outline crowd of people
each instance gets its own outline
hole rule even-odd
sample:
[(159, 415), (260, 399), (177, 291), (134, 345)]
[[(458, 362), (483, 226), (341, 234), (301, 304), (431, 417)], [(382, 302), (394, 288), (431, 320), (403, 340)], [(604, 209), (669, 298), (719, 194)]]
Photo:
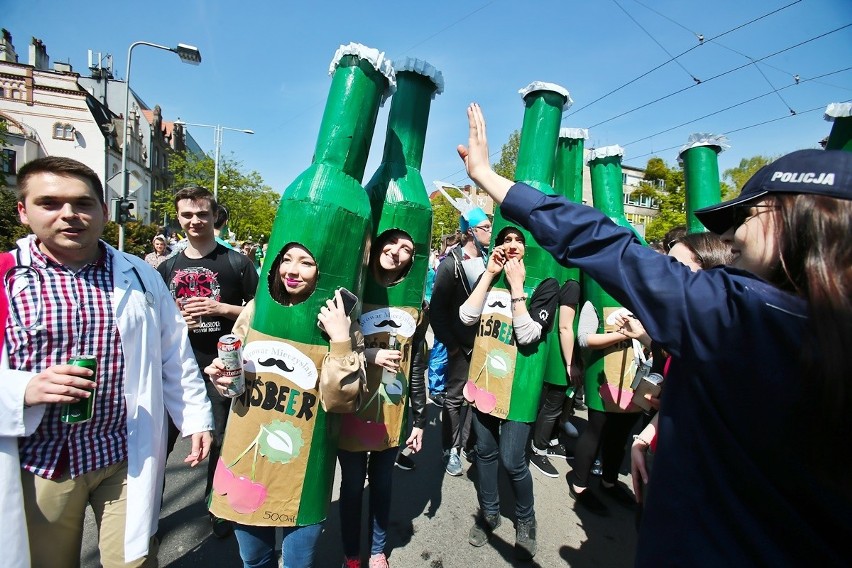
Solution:
[[(316, 395), (249, 379), (246, 393), (232, 399), (233, 376), (217, 353), (217, 340), (226, 333), (254, 342), (255, 293), (259, 283), (256, 245), (233, 251), (217, 236), (228, 217), (209, 190), (193, 186), (176, 192), (175, 205), (185, 243), (178, 247), (159, 234), (144, 261), (114, 249), (101, 239), (107, 213), (102, 185), (94, 171), (69, 158), (36, 159), (18, 170), (20, 219), (33, 233), (0, 257), (4, 280), (0, 316), (6, 322), (0, 373), (8, 386), (0, 400), (0, 517), (9, 539), (6, 564), (16, 567), (78, 565), (85, 509), (93, 508), (103, 566), (157, 566), (158, 522), (166, 459), (180, 436), (191, 439), (188, 466), (207, 465), (205, 497), (214, 537), (235, 536), (245, 567), (278, 567), (276, 529), (283, 529), (283, 566), (311, 567), (328, 503), (306, 521), (257, 522), (260, 499), (292, 499), (274, 482), (243, 489), (230, 469), (257, 444), (268, 461), (287, 464), (288, 486), (308, 486), (329, 496), (331, 480), (318, 473), (322, 449), (332, 443), (340, 469), (340, 535), (346, 568), (362, 566), (362, 496), (369, 479), (368, 566), (386, 568), (394, 468), (413, 469), (412, 455), (421, 450), (427, 400), (440, 406), (444, 471), (461, 476), (465, 457), (477, 471), (475, 486), (479, 507), (466, 541), (484, 547), (502, 520), (497, 470), (504, 467), (514, 499), (515, 555), (529, 561), (538, 551), (533, 472), (555, 476), (551, 459), (574, 459), (564, 496), (592, 513), (606, 514), (605, 499), (639, 510), (637, 565), (845, 565), (845, 544), (852, 535), (852, 455), (848, 437), (852, 396), (843, 355), (852, 343), (852, 152), (805, 150), (786, 155), (755, 174), (737, 198), (696, 212), (710, 233), (670, 233), (655, 252), (596, 210), (506, 179), (491, 170), (483, 112), (475, 103), (468, 108), (469, 145), (457, 148), (471, 179), (494, 199), (507, 223), (492, 239), (493, 220), (477, 207), (462, 212), (458, 234), (430, 258), (424, 305), (383, 331), (354, 315), (342, 289), (310, 316), (327, 338), (316, 377)], [(268, 289), (273, 301), (290, 309), (305, 305), (325, 270), (308, 246), (293, 242), (269, 254)], [(375, 287), (390, 290), (409, 276), (418, 246), (404, 227), (384, 231), (372, 244), (365, 268)], [(530, 236), (561, 264), (580, 268), (624, 307), (604, 313), (582, 298), (578, 281), (530, 277), (525, 261)], [(583, 372), (589, 355), (637, 361), (637, 378), (659, 376), (663, 387), (624, 403), (600, 375)], [(552, 341), (559, 342), (560, 376), (545, 378), (530, 361)], [(283, 414), (340, 417), (295, 436), (276, 418)], [(589, 417), (580, 433), (569, 419), (583, 385)], [(620, 463), (631, 450), (633, 491), (618, 481)], [(68, 404), (87, 403), (92, 415), (76, 422)], [(393, 306), (364, 302), (377, 313), (391, 313)], [(601, 480), (593, 489), (588, 480), (599, 461)], [(298, 443), (311, 448), (311, 456), (297, 459)], [(425, 343), (428, 327), (435, 332), (431, 352)], [(287, 369), (286, 358), (262, 363)], [(577, 436), (572, 455), (563, 442)]]

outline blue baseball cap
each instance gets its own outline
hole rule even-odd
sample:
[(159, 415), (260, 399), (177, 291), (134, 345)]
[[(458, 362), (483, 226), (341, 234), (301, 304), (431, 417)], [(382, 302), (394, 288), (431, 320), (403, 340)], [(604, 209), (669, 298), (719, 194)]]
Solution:
[(822, 150), (810, 149), (792, 152), (763, 167), (747, 181), (739, 196), (731, 200), (695, 211), (696, 217), (712, 232), (722, 234), (735, 224), (735, 207), (770, 194), (805, 194), (820, 195), (840, 199), (852, 200), (852, 152), (841, 150)]
[(459, 219), (459, 227), (461, 232), (466, 232), (469, 228), (478, 226), (480, 224), (488, 220), (486, 213), (480, 207), (474, 207), (474, 208), (461, 215)]

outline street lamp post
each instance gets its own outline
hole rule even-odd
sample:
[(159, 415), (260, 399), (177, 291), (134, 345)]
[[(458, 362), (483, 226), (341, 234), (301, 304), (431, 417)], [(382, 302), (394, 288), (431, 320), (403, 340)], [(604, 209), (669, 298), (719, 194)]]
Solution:
[(213, 125), (194, 123), (182, 122), (179, 117), (173, 124), (184, 126), (192, 126), (214, 128), (214, 185), (213, 189), (214, 199), (218, 199), (218, 190), (219, 168), (220, 155), (223, 138), (223, 131), (227, 130), (249, 134), (254, 134), (254, 130), (228, 127), (217, 125)]
[[(130, 82), (132, 51), (137, 45), (144, 45), (176, 53), (183, 62), (196, 65), (201, 62), (201, 55), (199, 49), (193, 46), (180, 43), (175, 48), (143, 41), (138, 41), (131, 44), (128, 50), (125, 79), (126, 83), (126, 90), (124, 108), (124, 136), (121, 155), (121, 199), (127, 201), (128, 193), (127, 151), (131, 135), (131, 126), (129, 122)], [(125, 231), (124, 224), (119, 224), (119, 238), (118, 247), (119, 251), (124, 251)]]

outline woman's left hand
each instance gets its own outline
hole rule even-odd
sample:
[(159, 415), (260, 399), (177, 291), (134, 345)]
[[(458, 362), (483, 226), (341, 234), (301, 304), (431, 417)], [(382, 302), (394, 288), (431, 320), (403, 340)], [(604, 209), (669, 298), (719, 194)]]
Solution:
[(343, 308), (343, 302), (339, 290), (336, 290), (334, 300), (327, 300), (326, 305), (321, 308), (317, 318), (322, 324), (331, 341), (345, 341), (350, 339), (350, 334), (351, 320), (346, 314)]
[(413, 427), (411, 433), (409, 437), (406, 441), (406, 446), (412, 450), (415, 453), (419, 452), (422, 446), (423, 428)]

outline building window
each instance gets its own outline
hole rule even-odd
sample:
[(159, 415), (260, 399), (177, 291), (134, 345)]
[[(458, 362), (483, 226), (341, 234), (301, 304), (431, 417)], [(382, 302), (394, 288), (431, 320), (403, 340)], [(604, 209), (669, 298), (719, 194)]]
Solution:
[(17, 174), (16, 167), (16, 151), (9, 149), (2, 149), (2, 174), (13, 175)]
[(10, 98), (15, 99), (20, 99), (20, 92), (16, 89), (12, 89)]
[(74, 127), (70, 124), (67, 123), (63, 124), (59, 123), (55, 123), (53, 129), (53, 139), (74, 140)]

